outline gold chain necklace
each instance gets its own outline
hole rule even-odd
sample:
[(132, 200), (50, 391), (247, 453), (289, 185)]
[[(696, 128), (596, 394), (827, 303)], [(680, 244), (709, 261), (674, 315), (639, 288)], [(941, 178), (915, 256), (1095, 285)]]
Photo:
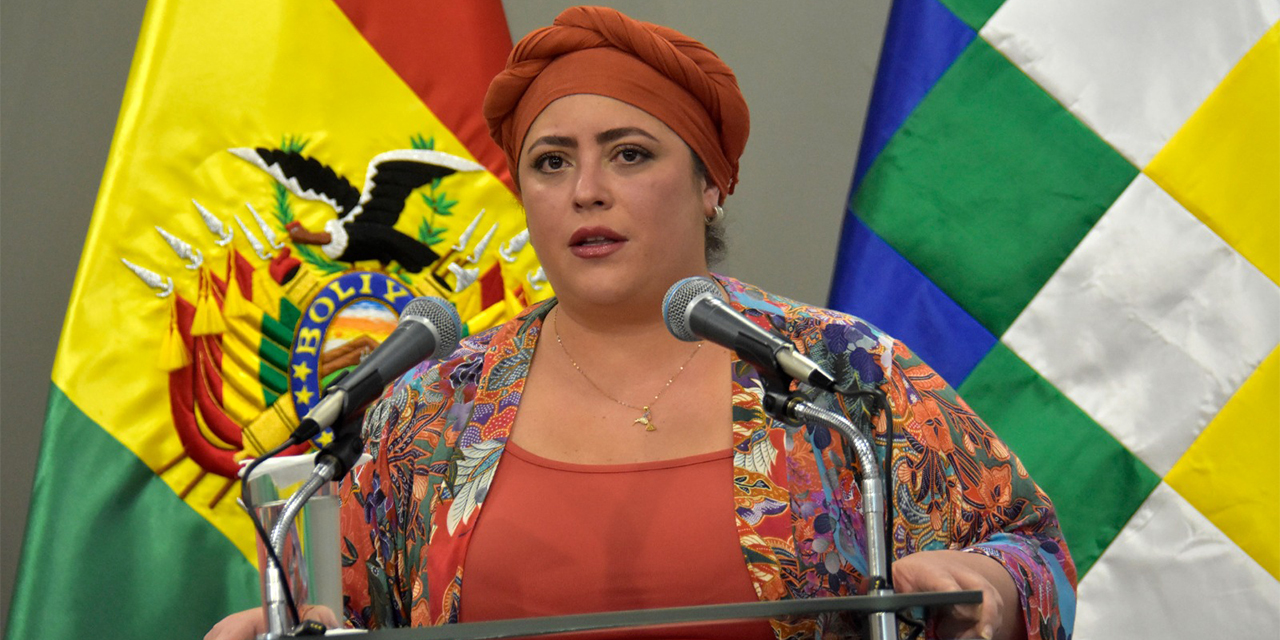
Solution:
[(556, 314), (552, 320), (554, 335), (561, 349), (577, 372), (602, 395), (614, 402), (625, 407), (642, 411), (642, 415), (632, 423), (645, 426), (646, 431), (656, 431), (656, 425), (652, 422), (651, 408), (666, 391), (670, 388), (674, 381), (685, 369), (702, 347), (703, 343), (699, 342), (691, 354), (648, 404), (643, 406), (636, 406), (616, 398), (607, 392), (588, 376), (569, 353), (562, 341), (558, 329), (558, 308)]

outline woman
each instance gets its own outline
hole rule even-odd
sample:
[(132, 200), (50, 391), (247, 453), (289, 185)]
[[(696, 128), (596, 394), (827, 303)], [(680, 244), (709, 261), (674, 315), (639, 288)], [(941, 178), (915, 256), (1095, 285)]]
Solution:
[[(773, 421), (761, 409), (759, 377), (732, 353), (711, 343), (691, 345), (670, 337), (660, 311), (664, 294), (679, 278), (709, 274), (707, 252), (719, 242), (720, 206), (733, 189), (748, 127), (748, 112), (731, 70), (703, 45), (669, 29), (635, 21), (607, 8), (573, 8), (520, 42), (490, 89), (484, 108), (493, 136), (506, 153), (528, 217), (529, 236), (558, 297), (489, 332), (471, 337), (446, 361), (425, 363), (393, 386), (365, 417), (375, 461), (360, 470), (344, 506), (346, 616), (358, 626), (424, 625), (579, 612), (855, 594), (863, 589), (861, 500), (841, 441), (825, 429), (793, 428)], [(716, 277), (734, 306), (758, 323), (780, 329), (844, 383), (883, 390), (890, 399), (895, 424), (894, 581), (898, 591), (979, 589), (985, 605), (947, 609), (935, 622), (938, 637), (1055, 638), (1069, 634), (1076, 576), (1050, 503), (1013, 456), (942, 380), (899, 343), (852, 317), (787, 301), (730, 278)], [(680, 628), (681, 637), (834, 637), (848, 632), (839, 618)], [(823, 401), (860, 421), (861, 411), (834, 399)], [(883, 444), (887, 429), (877, 421), (876, 437)]]

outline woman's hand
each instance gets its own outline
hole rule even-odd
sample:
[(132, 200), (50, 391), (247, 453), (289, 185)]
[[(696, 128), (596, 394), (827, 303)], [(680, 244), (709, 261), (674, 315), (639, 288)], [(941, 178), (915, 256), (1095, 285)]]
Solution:
[[(268, 630), (263, 609), (259, 607), (232, 614), (215, 624), (205, 636), (203, 640), (253, 640)], [(337, 628), (341, 626), (337, 617), (330, 608), (319, 605), (304, 605), (300, 613), (304, 620), (315, 620), (323, 624), (328, 628)]]
[(980, 638), (1004, 640), (1025, 638), (1025, 629), (1018, 594), (1012, 579), (1004, 567), (992, 558), (979, 554), (947, 550), (918, 552), (894, 561), (892, 571), (895, 591), (902, 593), (937, 591), (979, 590), (983, 592), (983, 604), (954, 605), (937, 612), (936, 630), (940, 638)]

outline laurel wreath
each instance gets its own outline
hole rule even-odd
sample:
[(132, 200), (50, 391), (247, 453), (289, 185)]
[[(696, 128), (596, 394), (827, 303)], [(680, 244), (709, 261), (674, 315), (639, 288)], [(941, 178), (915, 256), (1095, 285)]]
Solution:
[[(346, 271), (347, 267), (329, 258), (322, 251), (318, 251), (310, 245), (294, 243), (294, 253), (305, 262), (325, 275)], [(282, 229), (287, 235), (287, 226), (295, 220), (290, 201), (290, 194), (285, 186), (277, 182), (274, 186), (274, 214)], [(285, 136), (282, 141), (279, 149), (283, 152), (301, 153), (310, 142), (299, 136)]]
[[(310, 245), (294, 243), (295, 253), (305, 262), (326, 275), (346, 271), (347, 267), (342, 264), (331, 259), (321, 251), (317, 251)], [(286, 226), (293, 221), (293, 215), (289, 200), (289, 193), (283, 185), (276, 184), (275, 189), (275, 196), (276, 216), (282, 226)]]
[[(425, 244), (432, 245), (438, 244), (444, 240), (443, 235), (448, 229), (444, 226), (435, 226), (436, 217), (451, 217), (453, 213), (452, 209), (459, 201), (449, 199), (447, 193), (439, 190), (441, 180), (437, 177), (428, 187), (428, 193), (420, 193), (421, 200), (427, 205), (431, 213), (421, 224), (418, 231), (418, 239)], [(412, 148), (419, 150), (434, 150), (434, 137), (425, 140), (421, 133), (411, 137)]]

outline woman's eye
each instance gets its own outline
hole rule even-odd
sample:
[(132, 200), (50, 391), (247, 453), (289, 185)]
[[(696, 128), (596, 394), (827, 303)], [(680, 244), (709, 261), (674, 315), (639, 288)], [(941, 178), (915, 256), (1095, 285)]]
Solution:
[(650, 157), (649, 153), (643, 149), (632, 147), (628, 147), (621, 149), (618, 153), (618, 157), (622, 162), (630, 164), (639, 162)]
[(552, 154), (546, 154), (536, 159), (533, 165), (535, 169), (542, 171), (556, 171), (564, 167), (565, 161), (562, 157)]

